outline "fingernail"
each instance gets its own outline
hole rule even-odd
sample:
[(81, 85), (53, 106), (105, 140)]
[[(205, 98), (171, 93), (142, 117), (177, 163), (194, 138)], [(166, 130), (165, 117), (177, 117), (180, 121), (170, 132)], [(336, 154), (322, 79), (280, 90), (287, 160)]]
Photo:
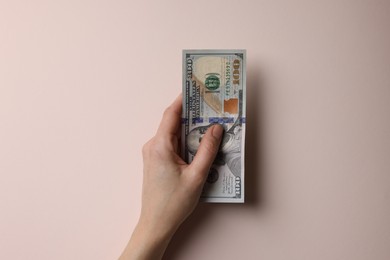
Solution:
[(212, 134), (215, 138), (220, 138), (222, 135), (223, 131), (223, 127), (221, 125), (217, 124), (213, 127)]

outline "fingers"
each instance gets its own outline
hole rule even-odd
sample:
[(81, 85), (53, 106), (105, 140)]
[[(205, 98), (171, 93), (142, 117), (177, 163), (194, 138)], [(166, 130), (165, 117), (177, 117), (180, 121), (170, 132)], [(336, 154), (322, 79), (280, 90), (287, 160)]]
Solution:
[(180, 94), (175, 100), (165, 111), (162, 120), (158, 129), (157, 133), (165, 136), (174, 135), (179, 136), (179, 132), (181, 120), (182, 102), (182, 95)]
[(219, 146), (222, 138), (223, 130), (223, 126), (216, 124), (208, 129), (206, 133), (202, 139), (198, 150), (190, 166), (195, 173), (200, 175), (205, 180), (212, 164), (218, 152)]

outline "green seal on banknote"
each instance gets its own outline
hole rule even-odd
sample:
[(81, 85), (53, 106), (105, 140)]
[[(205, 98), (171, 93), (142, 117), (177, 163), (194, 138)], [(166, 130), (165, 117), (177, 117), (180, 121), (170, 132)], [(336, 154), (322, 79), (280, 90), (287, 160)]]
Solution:
[(220, 75), (217, 73), (207, 73), (206, 76), (205, 85), (208, 90), (217, 90), (220, 86)]

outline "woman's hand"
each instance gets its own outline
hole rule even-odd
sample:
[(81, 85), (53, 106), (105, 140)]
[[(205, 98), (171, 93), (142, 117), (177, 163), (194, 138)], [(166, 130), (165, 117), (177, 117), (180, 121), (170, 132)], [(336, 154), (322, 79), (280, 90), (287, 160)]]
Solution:
[(174, 233), (180, 225), (195, 209), (210, 168), (218, 151), (223, 131), (222, 125), (215, 125), (209, 128), (202, 139), (201, 144), (192, 163), (188, 164), (179, 157), (179, 150), (181, 130), (181, 108), (182, 100), (180, 95), (165, 111), (156, 135), (143, 146), (143, 153), (144, 171), (141, 216), (130, 241), (120, 259), (160, 259)]

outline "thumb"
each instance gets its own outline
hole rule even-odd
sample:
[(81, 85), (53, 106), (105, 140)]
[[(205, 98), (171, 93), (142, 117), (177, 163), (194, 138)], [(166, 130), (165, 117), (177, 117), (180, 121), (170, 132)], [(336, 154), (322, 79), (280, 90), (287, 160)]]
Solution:
[(220, 124), (216, 124), (209, 128), (206, 133), (203, 137), (197, 152), (190, 166), (195, 173), (201, 175), (205, 179), (218, 152), (220, 143), (222, 138), (223, 128)]

